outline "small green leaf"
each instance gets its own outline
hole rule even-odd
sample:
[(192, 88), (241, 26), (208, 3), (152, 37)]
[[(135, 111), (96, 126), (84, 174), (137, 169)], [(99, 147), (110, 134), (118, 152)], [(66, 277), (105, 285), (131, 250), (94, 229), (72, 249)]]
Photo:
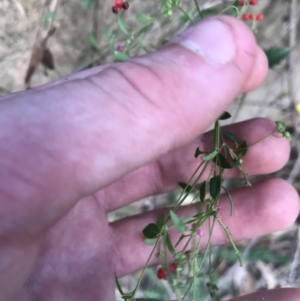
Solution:
[(197, 276), (197, 278), (201, 278), (205, 276), (204, 273), (198, 273)]
[(156, 224), (152, 223), (150, 224), (144, 228), (143, 233), (145, 237), (151, 239), (156, 238), (159, 233), (160, 233), (160, 229), (158, 228)]
[(125, 61), (129, 59), (130, 59), (129, 55), (123, 52), (117, 51), (118, 50), (114, 51), (114, 56), (116, 60), (121, 61)]
[(204, 155), (201, 159), (204, 161), (208, 161), (214, 158), (218, 153), (218, 152), (219, 151), (215, 150), (213, 151), (205, 156)]
[(219, 14), (220, 11), (217, 9), (204, 9), (206, 10), (202, 10), (201, 13), (201, 17), (203, 18), (216, 15)]
[(210, 194), (212, 198), (216, 200), (220, 196), (221, 190), (222, 179), (220, 175), (218, 175), (210, 179)]
[(146, 243), (144, 244), (150, 245), (154, 245), (157, 239), (155, 238), (153, 239), (145, 238), (144, 242)]
[(222, 130), (221, 131), (222, 135), (229, 139), (233, 142), (235, 143), (236, 147), (241, 143), (241, 139), (239, 138), (235, 135), (229, 132)]
[(232, 4), (232, 6), (234, 6), (238, 7), (239, 0), (235, 0)]
[(185, 190), (186, 193), (190, 193), (192, 189), (192, 186), (188, 185), (187, 183), (179, 182), (178, 184), (181, 188)]
[(86, 11), (94, 4), (96, 0), (81, 0), (80, 4), (81, 4), (82, 9)]
[(197, 220), (197, 218), (195, 217), (188, 217), (182, 220), (184, 224), (192, 223), (193, 222)]
[(283, 135), (287, 140), (291, 140), (291, 135), (288, 131), (284, 131)]
[(284, 47), (280, 48), (272, 48), (265, 50), (264, 50), (268, 60), (269, 68), (271, 68), (277, 65), (290, 54), (291, 50), (291, 48), (287, 47)]
[(99, 48), (99, 44), (97, 40), (94, 35), (94, 34), (91, 33), (89, 36), (89, 41), (93, 47), (95, 47), (97, 49)]
[(123, 33), (128, 34), (129, 34), (128, 31), (128, 27), (126, 22), (124, 18), (122, 17), (118, 17), (118, 23), (119, 27)]
[(153, 20), (148, 14), (142, 13), (137, 13), (136, 16), (137, 20), (142, 23), (146, 23), (153, 22)]
[(165, 216), (163, 212), (159, 217), (156, 224), (160, 231), (162, 228), (165, 220)]
[(206, 181), (205, 181), (201, 184), (200, 191), (200, 201), (203, 203), (205, 203), (206, 189)]
[(228, 160), (221, 154), (219, 153), (213, 160), (217, 165), (223, 168), (228, 169), (232, 168), (232, 166)]
[(219, 118), (219, 120), (225, 120), (231, 118), (231, 114), (227, 112), (224, 112)]
[(166, 232), (165, 237), (165, 242), (167, 246), (167, 247), (171, 254), (175, 254), (176, 252), (175, 248), (173, 246), (169, 236), (168, 232)]
[(243, 141), (242, 144), (239, 145), (239, 156), (242, 157), (246, 155), (244, 154), (246, 154), (248, 150), (248, 146), (246, 141)]
[(197, 148), (194, 155), (196, 159), (200, 154), (204, 154), (203, 153), (199, 148), (198, 146)]
[(285, 123), (278, 121), (274, 122), (276, 123), (276, 130), (277, 132), (282, 133), (286, 130), (286, 126)]
[(176, 213), (174, 211), (170, 210), (170, 216), (175, 227), (179, 232), (184, 232), (188, 230), (186, 226)]

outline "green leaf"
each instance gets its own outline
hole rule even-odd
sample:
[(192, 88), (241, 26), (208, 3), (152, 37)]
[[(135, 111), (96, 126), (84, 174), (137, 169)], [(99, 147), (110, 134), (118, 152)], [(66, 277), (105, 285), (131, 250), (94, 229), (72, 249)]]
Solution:
[(89, 41), (91, 44), (91, 45), (97, 49), (99, 48), (99, 44), (95, 36), (93, 36), (95, 35), (91, 33), (89, 36)]
[(245, 142), (241, 142), (243, 143), (239, 145), (239, 156), (242, 157), (246, 155), (244, 154), (246, 154), (248, 150), (248, 146), (246, 141), (243, 141)]
[(128, 34), (129, 34), (128, 31), (128, 27), (126, 22), (124, 18), (119, 16), (118, 19), (118, 23), (119, 27), (123, 33)]
[(200, 191), (200, 201), (203, 203), (205, 203), (206, 189), (206, 181), (205, 181), (201, 184)]
[(145, 238), (144, 242), (146, 243), (144, 244), (150, 245), (154, 245), (157, 239), (155, 238), (153, 239)]
[(224, 112), (219, 118), (219, 120), (225, 120), (231, 118), (231, 114), (227, 112)]
[(160, 231), (162, 228), (165, 220), (165, 216), (163, 212), (159, 217), (156, 224)]
[(193, 216), (195, 217), (188, 217), (182, 220), (184, 224), (192, 223), (193, 222), (197, 220), (197, 217)]
[(204, 9), (206, 10), (202, 10), (201, 13), (201, 17), (203, 18), (216, 15), (219, 14), (219, 10), (217, 9)]
[(241, 139), (239, 138), (235, 135), (229, 132), (222, 130), (221, 131), (222, 135), (224, 136), (233, 142), (234, 142), (234, 143), (236, 147), (241, 143)]
[(213, 151), (205, 156), (204, 155), (201, 159), (204, 161), (208, 161), (214, 158), (218, 153), (218, 152), (219, 151), (215, 150)]
[(235, 0), (232, 4), (232, 6), (234, 6), (238, 7), (239, 0)]
[(192, 189), (192, 186), (188, 185), (187, 183), (179, 182), (178, 184), (181, 188), (185, 190), (186, 193), (190, 193)]
[(137, 13), (136, 16), (137, 20), (142, 23), (148, 23), (153, 22), (153, 20), (148, 14), (142, 13)]
[(170, 210), (170, 216), (175, 227), (179, 232), (184, 232), (188, 230), (186, 226), (176, 213), (174, 211)]
[(161, 42), (161, 46), (162, 46), (166, 45), (169, 41), (169, 39), (163, 39)]
[(143, 233), (146, 238), (152, 239), (157, 237), (157, 236), (160, 232), (160, 230), (156, 224), (152, 223), (149, 224), (149, 225), (144, 228)]
[(175, 248), (173, 246), (169, 236), (168, 232), (166, 232), (165, 237), (165, 242), (167, 246), (167, 247), (171, 254), (175, 254), (176, 252)]
[(272, 48), (265, 50), (264, 50), (268, 60), (269, 68), (271, 68), (277, 65), (290, 54), (291, 50), (291, 48), (287, 47), (284, 47), (280, 48)]
[(205, 153), (203, 152), (198, 148), (200, 147), (197, 147), (197, 148), (194, 155), (196, 159), (200, 154), (201, 154)]
[(228, 160), (221, 154), (219, 153), (213, 160), (216, 164), (222, 168), (228, 169), (232, 168), (232, 166)]
[(87, 11), (97, 0), (81, 0), (81, 1), (80, 3), (83, 10)]
[(129, 55), (123, 52), (117, 51), (118, 50), (114, 51), (114, 56), (116, 60), (121, 61), (125, 61), (129, 59), (130, 59)]
[(291, 140), (291, 136), (290, 132), (286, 131), (283, 133), (283, 135), (286, 139)]
[(216, 200), (220, 196), (221, 190), (222, 179), (220, 175), (218, 175), (210, 179), (210, 194), (212, 198)]
[(274, 122), (276, 123), (276, 130), (277, 132), (282, 133), (286, 130), (286, 126), (285, 123), (278, 121)]

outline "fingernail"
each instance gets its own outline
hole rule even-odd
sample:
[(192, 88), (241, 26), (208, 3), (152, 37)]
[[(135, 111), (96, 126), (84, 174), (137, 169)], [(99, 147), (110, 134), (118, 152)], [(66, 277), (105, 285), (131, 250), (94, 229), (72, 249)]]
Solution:
[(236, 52), (234, 37), (229, 25), (217, 19), (208, 19), (190, 28), (174, 39), (172, 42), (179, 44), (184, 47), (192, 51), (205, 59), (210, 63), (217, 66), (221, 65), (225, 65), (233, 60)]

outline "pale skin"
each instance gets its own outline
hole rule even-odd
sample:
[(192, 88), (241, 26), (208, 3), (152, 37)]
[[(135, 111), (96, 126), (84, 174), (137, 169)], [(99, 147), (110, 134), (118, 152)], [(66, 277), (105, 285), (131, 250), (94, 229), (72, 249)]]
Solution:
[[(27, 301), (45, 301), (114, 300), (114, 272), (120, 277), (142, 268), (152, 249), (143, 242), (141, 231), (150, 222), (155, 222), (161, 210), (111, 223), (107, 222), (107, 213), (144, 197), (176, 189), (178, 181), (187, 181), (199, 162), (192, 157), (196, 147), (208, 150), (212, 147), (212, 133), (200, 135), (230, 105), (238, 94), (252, 90), (261, 84), (267, 73), (266, 59), (247, 27), (237, 20), (225, 17), (220, 19), (235, 38), (224, 42), (232, 45), (235, 50), (233, 59), (220, 66), (216, 66), (200, 55), (178, 44), (172, 44), (154, 54), (125, 63), (104, 66), (77, 74), (43, 87), (5, 97), (0, 105), (0, 300)], [(222, 197), (220, 210), (224, 223), (228, 225), (235, 240), (249, 238), (285, 228), (292, 224), (299, 212), (299, 200), (296, 191), (287, 182), (277, 179), (271, 179), (232, 192), (235, 206), (235, 216), (229, 217), (228, 199)], [(251, 148), (244, 161), (244, 168), (250, 175), (270, 173), (282, 168), (289, 156), (289, 143), (284, 139), (271, 137)], [(231, 131), (252, 143), (273, 131), (274, 123), (265, 119), (255, 119), (230, 126)], [(300, 300), (298, 289), (281, 289), (274, 291), (267, 291), (241, 297), (239, 301), (269, 300), (275, 301)], [(224, 233), (217, 228), (213, 238), (214, 245), (227, 242)], [(240, 176), (236, 170), (225, 173), (226, 178)]]

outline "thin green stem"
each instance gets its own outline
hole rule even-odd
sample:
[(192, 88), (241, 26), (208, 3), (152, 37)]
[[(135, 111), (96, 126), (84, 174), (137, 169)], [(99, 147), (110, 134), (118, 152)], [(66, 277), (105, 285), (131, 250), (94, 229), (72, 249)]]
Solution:
[(188, 13), (183, 10), (181, 6), (175, 6), (178, 10), (182, 12), (184, 16), (188, 17), (186, 18), (192, 23), (190, 24), (194, 24), (194, 21)]
[(139, 278), (136, 286), (132, 293), (134, 297), (137, 290), (140, 284), (147, 267), (148, 267), (148, 265), (153, 255), (159, 241), (160, 237), (156, 239), (156, 241), (154, 246), (147, 260), (145, 265), (144, 265), (143, 269)]
[(203, 19), (203, 15), (198, 3), (197, 0), (194, 0), (194, 3), (196, 7), (198, 13), (201, 19)]
[(242, 262), (242, 258), (240, 252), (237, 248), (234, 242), (230, 233), (227, 228), (219, 217), (216, 217), (217, 220), (225, 232), (227, 237), (229, 240), (238, 257), (238, 261), (239, 261), (241, 267), (243, 266)]

